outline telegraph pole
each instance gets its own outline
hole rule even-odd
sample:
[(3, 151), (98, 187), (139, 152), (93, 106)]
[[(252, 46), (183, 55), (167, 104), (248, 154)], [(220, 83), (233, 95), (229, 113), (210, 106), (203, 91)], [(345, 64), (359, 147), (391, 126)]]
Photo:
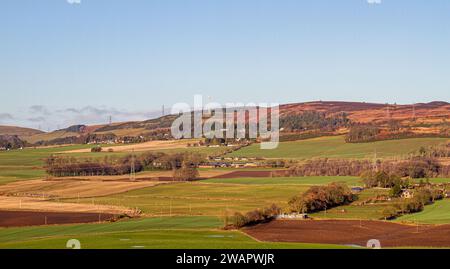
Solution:
[(377, 151), (375, 148), (373, 163), (373, 169), (374, 171), (372, 172), (376, 172), (378, 171), (377, 158)]
[(135, 181), (136, 179), (135, 165), (135, 161), (134, 150), (132, 152), (131, 158), (131, 162), (130, 177), (130, 181)]

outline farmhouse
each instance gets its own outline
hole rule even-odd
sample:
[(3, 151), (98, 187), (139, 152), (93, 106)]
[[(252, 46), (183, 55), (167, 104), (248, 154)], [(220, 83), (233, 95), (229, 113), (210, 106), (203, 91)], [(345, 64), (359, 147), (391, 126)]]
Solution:
[(401, 196), (402, 198), (406, 199), (410, 199), (414, 197), (414, 194), (412, 190), (403, 190)]
[(306, 214), (293, 213), (289, 214), (281, 214), (275, 217), (277, 218), (275, 219), (284, 220), (282, 219), (287, 220), (303, 219), (307, 219), (310, 217)]

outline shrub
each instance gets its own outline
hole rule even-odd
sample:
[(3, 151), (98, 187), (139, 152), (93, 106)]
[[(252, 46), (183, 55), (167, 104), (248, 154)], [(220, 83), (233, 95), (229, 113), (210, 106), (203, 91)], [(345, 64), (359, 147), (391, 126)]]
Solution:
[(395, 218), (399, 215), (399, 212), (397, 208), (393, 206), (387, 206), (389, 207), (385, 207), (382, 212), (383, 218), (387, 220), (391, 220)]
[(91, 152), (96, 152), (94, 153), (102, 152), (102, 147), (100, 146), (96, 146), (92, 148), (91, 147)]
[(377, 136), (380, 132), (380, 130), (378, 127), (370, 125), (355, 125), (350, 128), (349, 132), (346, 136), (345, 141), (349, 143), (366, 142), (376, 141)]
[(183, 166), (183, 167), (179, 169), (175, 169), (173, 175), (174, 179), (178, 181), (188, 181), (196, 179), (199, 175), (197, 168), (193, 167)]
[(310, 213), (323, 210), (334, 207), (351, 203), (352, 202), (357, 199), (357, 196), (353, 194), (349, 188), (345, 184), (339, 183), (332, 183), (326, 186), (314, 186), (300, 196), (293, 197), (288, 203), (292, 212), (306, 213)]
[(238, 212), (233, 215), (231, 219), (231, 226), (234, 228), (239, 228), (247, 226), (255, 225), (261, 223), (273, 220), (281, 211), (281, 208), (280, 208), (274, 204), (264, 209), (256, 209), (248, 212), (244, 215)]

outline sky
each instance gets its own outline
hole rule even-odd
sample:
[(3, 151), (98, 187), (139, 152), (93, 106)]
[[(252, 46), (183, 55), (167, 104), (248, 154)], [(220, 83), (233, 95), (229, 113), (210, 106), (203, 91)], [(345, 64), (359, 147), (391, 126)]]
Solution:
[(0, 86), (2, 97), (0, 108), (0, 124), (24, 126), (49, 130), (66, 127), (73, 124), (95, 124), (106, 123), (111, 115), (114, 121), (139, 120), (160, 116), (162, 104), (169, 110), (172, 105), (179, 102), (193, 104), (194, 94), (203, 94), (205, 101), (254, 103), (265, 102), (291, 103), (319, 100), (337, 100), (388, 103), (411, 103), (435, 101), (450, 101), (450, 0), (170, 0), (1, 0), (0, 5)]

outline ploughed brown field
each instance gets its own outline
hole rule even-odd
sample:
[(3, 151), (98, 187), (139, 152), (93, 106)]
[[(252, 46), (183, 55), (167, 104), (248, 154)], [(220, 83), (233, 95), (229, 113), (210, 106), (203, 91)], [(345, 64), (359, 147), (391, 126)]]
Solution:
[(80, 213), (76, 212), (72, 213), (39, 212), (17, 211), (0, 211), (0, 227), (12, 227), (31, 226), (48, 225), (63, 224), (86, 223), (105, 221), (111, 220), (115, 216), (111, 214), (89, 213)]
[(332, 220), (308, 220), (304, 221), (294, 220), (280, 220), (243, 229), (244, 232), (257, 239), (262, 241), (277, 242), (292, 242), (311, 243), (366, 246), (368, 241), (372, 239), (376, 239), (380, 241), (382, 247), (450, 247), (450, 225), (424, 225), (418, 226), (379, 221)]

